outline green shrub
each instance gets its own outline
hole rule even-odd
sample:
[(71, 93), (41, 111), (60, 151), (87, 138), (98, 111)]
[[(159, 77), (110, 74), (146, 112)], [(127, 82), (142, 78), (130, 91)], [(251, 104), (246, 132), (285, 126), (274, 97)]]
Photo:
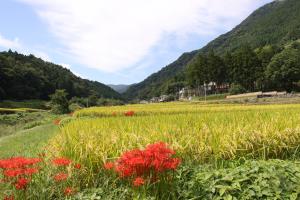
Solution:
[(72, 112), (82, 109), (83, 107), (76, 103), (73, 103), (69, 105), (69, 110)]
[(69, 103), (67, 99), (67, 92), (66, 94), (65, 90), (56, 90), (54, 94), (50, 95), (52, 108), (52, 112), (56, 114), (61, 114), (68, 113), (69, 111)]
[(152, 200), (157, 199), (175, 199), (183, 200), (187, 199), (208, 200), (237, 200), (270, 199), (284, 199), (296, 200), (300, 198), (300, 162), (277, 160), (269, 160), (267, 161), (246, 161), (245, 163), (237, 162), (225, 162), (226, 167), (221, 168), (217, 168), (207, 165), (192, 166), (188, 165), (183, 166), (174, 173), (174, 177), (170, 182), (170, 187), (164, 188), (164, 192), (161, 197), (153, 189), (154, 185), (149, 185), (145, 188), (141, 188), (137, 190), (131, 187), (127, 184), (122, 184), (120, 180), (103, 174), (99, 176), (99, 182), (98, 187), (84, 190), (77, 194), (74, 199), (138, 199)]
[(247, 92), (245, 88), (239, 84), (231, 84), (229, 91), (230, 94), (232, 95), (239, 94)]
[(267, 161), (249, 161), (237, 167), (233, 167), (222, 169), (217, 169), (213, 170), (208, 168), (202, 168), (200, 167), (192, 172), (190, 169), (185, 169), (179, 173), (179, 182), (177, 186), (177, 191), (180, 199), (189, 199), (193, 198), (198, 199), (234, 199), (238, 200), (243, 199), (293, 199), (295, 200), (300, 198), (300, 163), (290, 161), (272, 160)]

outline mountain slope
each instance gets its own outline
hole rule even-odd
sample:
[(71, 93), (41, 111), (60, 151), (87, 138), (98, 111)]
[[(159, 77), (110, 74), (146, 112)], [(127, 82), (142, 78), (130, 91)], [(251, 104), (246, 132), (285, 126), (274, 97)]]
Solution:
[[(207, 53), (212, 50), (219, 55), (223, 55), (229, 51), (234, 51), (246, 44), (249, 44), (253, 49), (267, 45), (281, 45), (287, 43), (288, 41), (295, 40), (300, 38), (300, 0), (277, 0), (260, 8), (254, 12), (239, 25), (229, 32), (217, 38), (201, 49), (188, 53), (183, 54), (178, 60), (164, 68), (157, 73), (153, 74), (143, 81), (130, 87), (124, 95), (129, 99), (140, 98), (148, 98), (162, 94), (167, 84), (177, 75), (183, 75), (184, 68), (188, 62), (192, 60), (197, 53)], [(180, 61), (185, 57), (184, 62)]]
[(130, 86), (131, 85), (118, 84), (120, 85), (109, 84), (108, 86), (115, 90), (117, 92), (121, 94), (127, 91), (127, 90)]
[(76, 76), (70, 70), (58, 65), (44, 61), (32, 55), (27, 56), (9, 51), (9, 52), (0, 52), (0, 100), (5, 99), (14, 99), (18, 100), (31, 99), (48, 99), (50, 94), (54, 93), (56, 89), (65, 89), (68, 93), (70, 97), (76, 96), (81, 97), (85, 97), (95, 93), (98, 97), (113, 98), (121, 98), (120, 94), (119, 94), (109, 87), (99, 82), (86, 80)]
[(137, 84), (132, 85), (128, 89), (124, 94), (125, 98), (129, 99), (140, 98), (142, 99), (160, 95), (162, 89), (162, 85), (168, 80), (175, 77), (180, 71), (181, 73), (183, 69), (190, 60), (196, 55), (197, 51), (192, 51), (194, 52), (185, 53), (177, 60), (169, 65), (163, 68), (158, 72), (151, 75), (143, 81)]

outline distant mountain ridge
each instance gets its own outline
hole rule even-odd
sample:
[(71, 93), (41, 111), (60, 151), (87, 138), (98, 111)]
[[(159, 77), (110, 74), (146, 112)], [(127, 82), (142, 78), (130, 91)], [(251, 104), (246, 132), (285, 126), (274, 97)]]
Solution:
[(130, 86), (131, 85), (119, 84), (118, 85), (112, 84), (108, 84), (108, 86), (115, 90), (117, 92), (121, 94), (127, 91), (127, 90)]
[(56, 89), (65, 89), (70, 98), (75, 96), (80, 97), (86, 97), (90, 95), (95, 95), (99, 97), (121, 99), (121, 95), (109, 87), (99, 82), (83, 79), (73, 74), (70, 70), (58, 65), (48, 62), (46, 62), (39, 58), (37, 58), (33, 55), (26, 56), (15, 52), (9, 51), (7, 52), (0, 52), (0, 100), (7, 99), (21, 100), (30, 99), (48, 99), (50, 94), (54, 93)]
[(151, 75), (142, 82), (132, 85), (124, 94), (125, 98), (132, 99), (138, 98), (140, 99), (149, 98), (163, 94), (168, 83), (177, 78), (184, 76), (184, 71), (187, 64), (199, 53), (203, 53), (205, 54), (212, 50), (218, 55), (223, 55), (227, 52), (233, 52), (245, 44), (249, 44), (253, 49), (267, 45), (282, 45), (290, 41), (300, 39), (300, 0), (287, 0), (281, 1), (277, 0), (265, 5), (255, 11), (239, 25), (227, 33), (220, 36), (206, 45), (206, 46), (201, 49), (186, 53), (179, 57), (179, 59), (155, 73)]

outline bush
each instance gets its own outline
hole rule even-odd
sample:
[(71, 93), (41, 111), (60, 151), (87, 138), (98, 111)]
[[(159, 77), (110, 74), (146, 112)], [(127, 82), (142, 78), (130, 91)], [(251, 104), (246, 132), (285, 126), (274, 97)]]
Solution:
[(82, 109), (83, 107), (76, 103), (73, 103), (69, 105), (69, 110), (72, 112)]
[(91, 188), (84, 190), (76, 195), (74, 199), (134, 199), (138, 194), (141, 199), (177, 199), (181, 200), (188, 199), (208, 200), (227, 199), (237, 200), (240, 199), (244, 200), (261, 199), (288, 199), (295, 200), (300, 198), (300, 168), (299, 163), (291, 161), (276, 160), (260, 161), (249, 161), (243, 162), (228, 162), (222, 163), (227, 167), (221, 168), (215, 168), (209, 165), (184, 165), (174, 172), (173, 178), (169, 180), (170, 187), (164, 189), (163, 196), (158, 196), (155, 190), (151, 190), (153, 186), (149, 185), (145, 188), (136, 192), (130, 185), (121, 183), (119, 179), (103, 175), (100, 176), (101, 181), (97, 188)]
[(239, 84), (231, 84), (229, 91), (230, 94), (232, 95), (241, 94), (247, 92), (247, 91), (244, 87)]
[(195, 197), (199, 197), (196, 199), (275, 199), (299, 199), (300, 195), (300, 168), (299, 163), (290, 161), (272, 160), (267, 161), (247, 161), (246, 163), (239, 166), (222, 169), (212, 169), (200, 167), (191, 171), (191, 169), (185, 169), (180, 172), (180, 179), (177, 188), (179, 199), (190, 199)]
[(56, 114), (61, 114), (68, 113), (69, 111), (69, 103), (67, 99), (67, 92), (66, 94), (65, 90), (56, 90), (54, 94), (50, 95), (52, 108), (52, 112)]

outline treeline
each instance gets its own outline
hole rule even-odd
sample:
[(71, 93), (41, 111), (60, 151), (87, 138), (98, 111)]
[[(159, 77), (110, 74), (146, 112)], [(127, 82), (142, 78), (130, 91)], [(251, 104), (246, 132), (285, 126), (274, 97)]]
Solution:
[(207, 54), (199, 54), (187, 65), (185, 81), (190, 87), (196, 87), (205, 83), (214, 82), (218, 84), (229, 84), (233, 87), (238, 88), (242, 92), (263, 90), (261, 91), (273, 90), (300, 91), (300, 43), (297, 41), (282, 47), (269, 45), (253, 50), (249, 46), (245, 45), (233, 53), (226, 53), (223, 57), (217, 56), (212, 50)]
[(94, 95), (100, 98), (121, 99), (121, 96), (111, 88), (98, 82), (86, 80), (76, 76), (70, 70), (49, 62), (46, 62), (32, 55), (26, 56), (15, 52), (9, 51), (0, 53), (0, 100), (7, 99), (15, 100), (38, 99), (49, 100), (49, 95), (54, 93), (58, 89), (63, 89), (67, 92), (69, 100), (73, 97), (87, 97)]

